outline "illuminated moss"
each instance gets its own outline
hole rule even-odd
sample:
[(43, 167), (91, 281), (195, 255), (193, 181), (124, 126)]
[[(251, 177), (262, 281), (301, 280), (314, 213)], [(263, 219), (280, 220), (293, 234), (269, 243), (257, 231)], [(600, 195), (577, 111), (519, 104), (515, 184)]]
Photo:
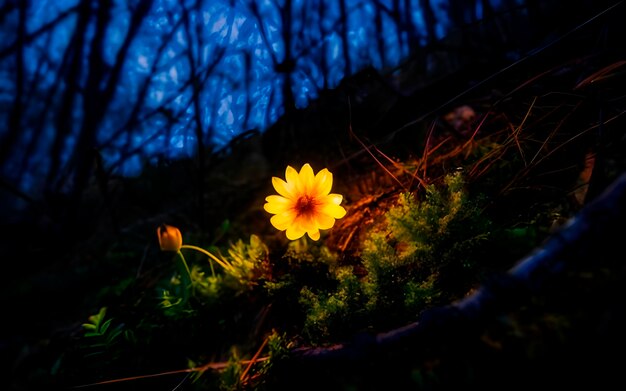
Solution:
[(303, 335), (311, 341), (318, 342), (344, 337), (355, 331), (362, 323), (359, 318), (363, 313), (365, 296), (361, 282), (354, 274), (350, 266), (336, 269), (335, 274), (337, 285), (335, 290), (330, 292), (316, 291), (304, 286), (300, 292), (300, 304), (305, 308), (306, 316), (303, 328)]
[(426, 189), (423, 200), (418, 200), (414, 194), (407, 192), (400, 193), (395, 204), (386, 212), (384, 224), (372, 230), (363, 242), (362, 257), (367, 276), (364, 283), (367, 287), (370, 309), (405, 316), (405, 311), (416, 312), (438, 299), (442, 284), (449, 279), (462, 280), (465, 276), (465, 282), (458, 287), (465, 290), (478, 261), (481, 247), (490, 237), (490, 221), (481, 214), (478, 203), (470, 200), (465, 190), (462, 173), (456, 172), (445, 177), (442, 186), (429, 185)]

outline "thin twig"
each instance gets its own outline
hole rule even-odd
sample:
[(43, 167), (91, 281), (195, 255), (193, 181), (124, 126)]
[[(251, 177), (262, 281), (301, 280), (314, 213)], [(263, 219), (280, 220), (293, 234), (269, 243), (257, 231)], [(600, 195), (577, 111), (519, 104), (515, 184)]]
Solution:
[(262, 351), (268, 343), (269, 337), (266, 337), (261, 345), (255, 354), (249, 362), (247, 366), (243, 372), (240, 377), (240, 381), (243, 382), (251, 368), (254, 363), (256, 363), (258, 358)]

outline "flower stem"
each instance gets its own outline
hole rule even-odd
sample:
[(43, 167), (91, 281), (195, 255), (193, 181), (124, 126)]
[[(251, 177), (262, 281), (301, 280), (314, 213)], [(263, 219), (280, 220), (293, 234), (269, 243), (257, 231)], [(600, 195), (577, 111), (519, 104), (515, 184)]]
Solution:
[(187, 301), (189, 297), (189, 290), (193, 287), (192, 283), (192, 279), (190, 270), (188, 266), (185, 258), (181, 251), (178, 251), (177, 253), (186, 272), (187, 273), (181, 273), (181, 278), (183, 282), (184, 286), (183, 293), (184, 291), (184, 302), (188, 302)]
[(181, 259), (184, 266), (190, 279), (191, 279), (191, 275), (190, 270), (188, 266), (185, 258), (182, 252), (178, 251), (178, 253), (177, 253)]
[(214, 278), (216, 277), (215, 274), (213, 263), (214, 262), (209, 262), (210, 267), (213, 279)]
[(225, 270), (230, 271), (232, 268), (232, 266), (226, 262), (218, 258), (217, 257), (206, 250), (196, 246), (190, 245), (183, 245), (182, 244), (181, 249), (183, 248), (192, 249), (200, 252), (206, 255), (210, 258), (212, 259), (225, 269)]

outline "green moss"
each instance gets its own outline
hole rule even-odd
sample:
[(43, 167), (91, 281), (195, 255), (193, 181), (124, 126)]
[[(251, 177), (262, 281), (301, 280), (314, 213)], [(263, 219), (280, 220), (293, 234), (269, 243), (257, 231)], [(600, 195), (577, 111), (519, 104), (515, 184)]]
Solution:
[(288, 245), (283, 258), (287, 259), (290, 263), (300, 263), (304, 262), (317, 263), (322, 263), (330, 265), (336, 262), (337, 256), (324, 245), (323, 242), (319, 241), (314, 242), (310, 240), (305, 236), (297, 240), (291, 241)]
[(306, 286), (301, 289), (299, 301), (306, 311), (306, 317), (303, 328), (303, 334), (310, 341), (317, 343), (340, 338), (347, 336), (357, 328), (360, 323), (359, 318), (363, 313), (366, 296), (361, 283), (358, 278), (354, 275), (351, 267), (344, 267), (335, 269), (335, 277), (338, 285), (334, 291), (313, 290)]
[(436, 276), (435, 274), (431, 274), (426, 280), (420, 281), (408, 281), (404, 287), (404, 305), (409, 311), (416, 312), (430, 305), (437, 299), (440, 292), (435, 288)]
[(193, 291), (196, 296), (200, 298), (205, 303), (211, 303), (217, 301), (224, 290), (224, 277), (221, 273), (214, 276), (209, 274), (197, 265), (192, 266), (191, 275)]
[[(476, 279), (474, 273), (478, 268), (482, 254), (491, 237), (489, 220), (482, 214), (477, 201), (470, 200), (466, 192), (463, 177), (459, 171), (445, 177), (440, 187), (433, 185), (426, 187), (422, 201), (410, 192), (400, 193), (395, 203), (385, 214), (383, 223), (370, 230), (361, 244), (361, 261), (366, 273), (364, 277), (357, 277), (350, 266), (341, 267), (332, 262), (329, 268), (330, 278), (334, 283), (327, 286), (304, 285), (300, 291), (299, 302), (306, 314), (302, 333), (311, 342), (318, 343), (341, 339), (358, 330), (370, 328), (390, 327), (415, 317), (421, 310), (450, 298), (441, 292), (452, 292), (462, 296)], [(301, 254), (310, 254), (302, 243), (295, 242), (291, 251), (307, 261), (314, 261), (319, 258), (309, 259)]]
[(235, 391), (244, 389), (244, 386), (241, 381), (241, 376), (244, 370), (244, 367), (241, 363), (241, 358), (237, 348), (233, 346), (226, 368), (221, 372), (218, 385), (219, 390), (226, 391)]
[(395, 204), (386, 212), (384, 223), (369, 233), (362, 246), (362, 260), (368, 275), (364, 282), (369, 299), (368, 303), (370, 310), (403, 317), (421, 310), (439, 300), (443, 285), (452, 278), (457, 282), (463, 279), (456, 289), (460, 293), (467, 288), (479, 263), (482, 250), (490, 239), (490, 221), (482, 214), (478, 202), (470, 199), (466, 193), (462, 173), (456, 172), (446, 176), (441, 186), (430, 185), (425, 190), (423, 200), (418, 200), (414, 194), (407, 192), (400, 193)]

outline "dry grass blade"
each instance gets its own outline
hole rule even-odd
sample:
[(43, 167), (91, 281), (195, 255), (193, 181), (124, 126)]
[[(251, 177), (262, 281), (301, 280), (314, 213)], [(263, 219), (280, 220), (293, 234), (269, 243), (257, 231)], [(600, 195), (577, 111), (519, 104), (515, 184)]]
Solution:
[(577, 84), (573, 89), (576, 90), (587, 86), (597, 82), (612, 77), (612, 72), (621, 67), (626, 65), (626, 60), (622, 60), (614, 63), (605, 67), (589, 76)]
[(349, 133), (362, 147), (387, 174), (402, 188), (406, 191), (407, 190), (402, 183), (386, 166), (373, 154), (368, 146), (353, 132), (351, 124), (349, 126)]
[(259, 357), (263, 349), (264, 349), (268, 342), (269, 338), (265, 338), (263, 342), (251, 360), (249, 360), (248, 364), (243, 372), (240, 377), (240, 381), (243, 383), (245, 380), (253, 364), (254, 364), (259, 361)]
[[(173, 375), (186, 373), (193, 373), (195, 372), (202, 373), (208, 370), (221, 370), (227, 367), (230, 364), (227, 362), (220, 362), (216, 363), (208, 363), (203, 366), (162, 372), (152, 374), (142, 375), (120, 378), (85, 384), (71, 387), (77, 389), (125, 382)], [(260, 357), (256, 356), (250, 360), (242, 360), (240, 364), (246, 364), (249, 366), (255, 363), (266, 361), (270, 357)]]

